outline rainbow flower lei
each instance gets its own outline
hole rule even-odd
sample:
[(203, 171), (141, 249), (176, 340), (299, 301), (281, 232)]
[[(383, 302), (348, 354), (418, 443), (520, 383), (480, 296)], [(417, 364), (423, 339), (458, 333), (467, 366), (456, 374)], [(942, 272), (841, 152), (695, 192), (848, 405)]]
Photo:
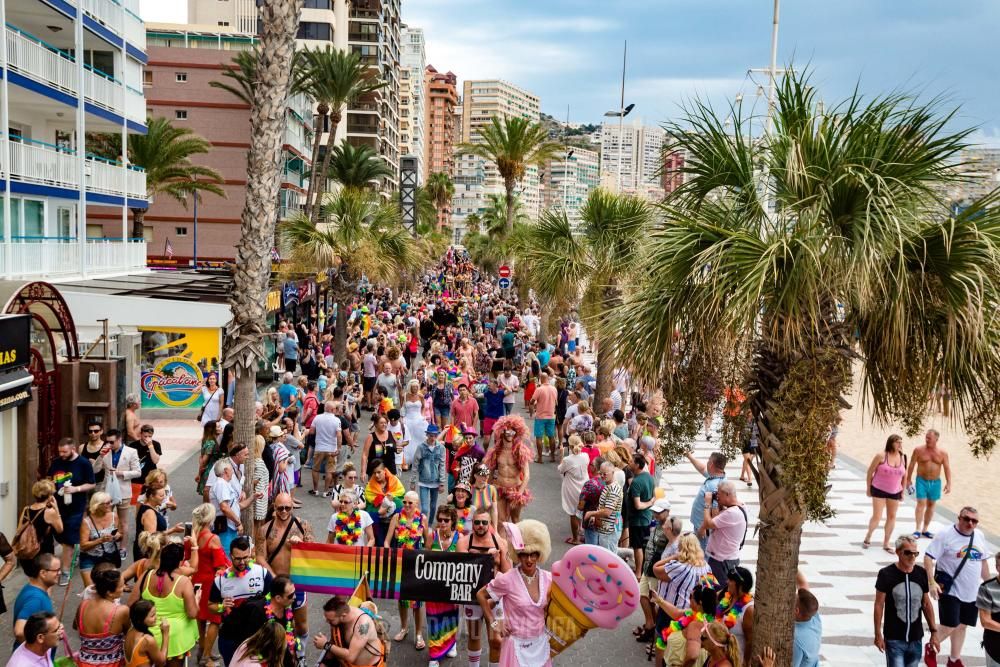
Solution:
[(695, 620), (706, 623), (715, 619), (704, 612), (694, 612), (690, 609), (685, 611), (679, 619), (674, 620), (666, 627), (662, 631), (662, 641), (666, 642), (670, 635), (675, 632), (682, 631)]
[(356, 508), (350, 515), (344, 512), (340, 512), (336, 515), (335, 528), (335, 538), (338, 544), (352, 546), (358, 543), (362, 533), (360, 513)]
[(747, 593), (733, 603), (730, 599), (730, 594), (727, 592), (719, 604), (716, 611), (716, 617), (721, 619), (726, 626), (731, 629), (736, 625), (745, 607), (751, 602), (753, 598), (751, 594)]
[(472, 516), (473, 506), (462, 508), (457, 508), (457, 523), (455, 527), (456, 532), (463, 534), (467, 534), (466, 526), (468, 522), (470, 522)]
[[(285, 621), (284, 625), (286, 633), (286, 642), (288, 650), (297, 655), (300, 649), (300, 639), (295, 633), (293, 613), (290, 607), (286, 607), (285, 612)], [(269, 592), (265, 597), (266, 603), (264, 609), (267, 619), (280, 624), (280, 621), (275, 614), (271, 602), (271, 595)]]
[(417, 544), (423, 538), (423, 530), (422, 526), (423, 516), (419, 511), (412, 519), (408, 519), (403, 513), (398, 514), (396, 537), (397, 543), (404, 549), (415, 549)]
[(235, 569), (235, 566), (231, 566), (226, 573), (226, 578), (242, 578), (248, 575), (250, 571), (255, 563), (255, 562), (252, 558), (247, 561), (246, 569), (241, 572), (237, 572)]

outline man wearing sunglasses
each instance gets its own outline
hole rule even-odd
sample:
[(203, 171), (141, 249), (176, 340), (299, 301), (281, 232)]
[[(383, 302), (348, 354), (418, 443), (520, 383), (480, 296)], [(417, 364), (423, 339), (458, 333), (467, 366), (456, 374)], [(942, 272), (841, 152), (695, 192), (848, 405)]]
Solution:
[(887, 667), (918, 667), (921, 657), (924, 632), (921, 615), (926, 618), (930, 639), (928, 646), (935, 657), (940, 648), (934, 610), (929, 594), (929, 581), (926, 570), (915, 562), (920, 553), (916, 539), (906, 534), (896, 539), (895, 546), (897, 562), (882, 568), (877, 575), (874, 609), (875, 632), (874, 645), (885, 654)]
[(106, 447), (103, 437), (103, 428), (101, 424), (95, 422), (91, 422), (86, 426), (87, 440), (79, 447), (78, 451), (81, 456), (89, 461), (94, 469), (95, 481), (97, 488), (103, 488), (105, 473), (103, 466), (103, 456), (109, 451)]
[[(938, 599), (938, 611), (941, 626), (938, 641), (942, 643), (950, 638), (948, 667), (964, 667), (960, 656), (965, 638), (967, 627), (975, 627), (978, 621), (976, 602), (980, 581), (989, 579), (989, 548), (984, 536), (977, 528), (979, 521), (978, 511), (972, 507), (966, 506), (959, 512), (958, 521), (955, 525), (938, 533), (927, 548), (924, 559), (924, 567), (927, 571), (931, 596)], [(929, 665), (936, 664), (936, 655), (930, 653), (930, 649), (925, 648), (925, 662)]]

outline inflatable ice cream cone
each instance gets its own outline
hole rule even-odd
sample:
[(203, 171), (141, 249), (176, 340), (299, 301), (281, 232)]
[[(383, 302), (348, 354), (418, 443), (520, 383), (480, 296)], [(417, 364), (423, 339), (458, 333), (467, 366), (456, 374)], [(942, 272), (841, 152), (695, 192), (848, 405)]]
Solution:
[(596, 628), (614, 629), (637, 608), (639, 600), (638, 583), (632, 571), (621, 558), (607, 550), (593, 545), (579, 545), (570, 549), (562, 559), (552, 565), (553, 580), (549, 595), (546, 619), (546, 627), (549, 638), (551, 656), (556, 656), (590, 630)]

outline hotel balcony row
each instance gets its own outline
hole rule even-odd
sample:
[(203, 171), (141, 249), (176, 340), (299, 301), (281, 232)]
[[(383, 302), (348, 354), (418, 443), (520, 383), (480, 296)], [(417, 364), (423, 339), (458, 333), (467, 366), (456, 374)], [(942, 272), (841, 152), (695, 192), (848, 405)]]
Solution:
[[(80, 190), (79, 160), (75, 151), (57, 146), (13, 136), (0, 139), (0, 150), (8, 151), (8, 161), (11, 181), (72, 190)], [(130, 200), (128, 204), (134, 204), (136, 200), (144, 202), (147, 196), (145, 171), (137, 167), (119, 165), (96, 156), (86, 155), (84, 162), (84, 178), (87, 193), (112, 196)], [(94, 196), (94, 203), (111, 203)], [(6, 178), (0, 162), (0, 179)]]
[(147, 271), (147, 242), (139, 240), (120, 240), (37, 237), (16, 237), (10, 242), (0, 241), (0, 277), (10, 280), (40, 278), (59, 280), (85, 277), (105, 277)]
[(60, 93), (79, 99), (81, 88), (85, 102), (119, 115), (141, 126), (146, 123), (146, 108), (143, 92), (126, 85), (112, 76), (85, 64), (83, 72), (83, 82), (81, 87), (76, 58), (71, 54), (48, 44), (28, 33), (8, 25), (6, 29), (6, 67), (10, 72), (53, 89), (56, 96)]
[(140, 17), (139, 0), (65, 0), (69, 5), (82, 6), (83, 12), (88, 15), (103, 27), (144, 52), (146, 45), (146, 33), (145, 26)]

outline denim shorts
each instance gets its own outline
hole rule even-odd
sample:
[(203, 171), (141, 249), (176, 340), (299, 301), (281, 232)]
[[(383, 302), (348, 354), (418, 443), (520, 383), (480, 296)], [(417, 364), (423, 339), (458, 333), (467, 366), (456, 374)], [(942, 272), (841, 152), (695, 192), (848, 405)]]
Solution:
[(901, 640), (885, 640), (885, 654), (887, 667), (918, 667), (922, 656), (922, 640), (907, 641)]

